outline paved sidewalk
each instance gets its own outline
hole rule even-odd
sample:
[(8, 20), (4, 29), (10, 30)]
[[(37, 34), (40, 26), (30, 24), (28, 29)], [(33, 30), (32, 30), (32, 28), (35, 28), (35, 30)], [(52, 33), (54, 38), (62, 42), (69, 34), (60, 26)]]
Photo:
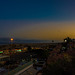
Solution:
[(20, 75), (25, 71), (31, 67), (32, 67), (33, 64), (30, 65), (17, 73), (14, 75)]
[(31, 67), (25, 71), (21, 74), (19, 75), (36, 75), (37, 71), (37, 70), (32, 67)]

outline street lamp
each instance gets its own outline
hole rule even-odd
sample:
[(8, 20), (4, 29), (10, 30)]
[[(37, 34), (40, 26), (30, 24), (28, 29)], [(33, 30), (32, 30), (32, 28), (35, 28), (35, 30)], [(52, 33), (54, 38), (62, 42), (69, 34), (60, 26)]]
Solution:
[[(9, 55), (10, 55), (12, 46), (12, 43), (14, 39), (12, 38), (10, 39), (11, 43), (11, 47), (9, 51)], [(10, 65), (9, 63), (8, 69), (8, 75), (10, 75), (9, 68), (10, 70)], [(9, 58), (9, 62), (10, 62), (10, 56)]]
[(14, 39), (13, 38), (9, 39), (11, 40), (12, 43)]
[(11, 50), (12, 48), (12, 43), (14, 39), (12, 38), (10, 39), (11, 43)]
[(64, 41), (67, 42), (66, 38)]
[(13, 38), (9, 39), (11, 40), (11, 49), (12, 47), (12, 43), (14, 39)]

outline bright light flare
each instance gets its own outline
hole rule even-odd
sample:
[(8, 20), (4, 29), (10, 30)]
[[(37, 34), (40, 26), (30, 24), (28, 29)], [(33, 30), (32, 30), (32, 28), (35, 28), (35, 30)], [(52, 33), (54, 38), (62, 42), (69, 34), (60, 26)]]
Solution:
[(67, 42), (67, 40), (64, 41)]
[(11, 41), (13, 41), (13, 38), (11, 38)]

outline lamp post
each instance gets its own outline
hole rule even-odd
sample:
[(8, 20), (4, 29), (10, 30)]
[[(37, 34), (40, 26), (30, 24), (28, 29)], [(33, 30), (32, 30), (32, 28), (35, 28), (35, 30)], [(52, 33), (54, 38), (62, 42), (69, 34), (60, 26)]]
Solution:
[(12, 43), (14, 39), (12, 38), (10, 39), (11, 43), (11, 48), (9, 54), (11, 51), (12, 47)]
[(13, 38), (9, 39), (11, 40), (12, 43), (14, 39)]
[[(10, 40), (11, 42), (11, 46), (9, 47), (11, 47), (9, 51), (9, 57), (10, 55), (12, 46), (12, 43), (14, 39), (12, 38)], [(8, 69), (8, 75), (10, 75), (9, 68), (10, 70), (10, 65), (9, 63)], [(10, 57), (9, 58), (9, 62), (10, 62)]]
[(11, 40), (11, 47), (12, 49), (12, 44), (14, 39), (13, 38), (9, 39)]

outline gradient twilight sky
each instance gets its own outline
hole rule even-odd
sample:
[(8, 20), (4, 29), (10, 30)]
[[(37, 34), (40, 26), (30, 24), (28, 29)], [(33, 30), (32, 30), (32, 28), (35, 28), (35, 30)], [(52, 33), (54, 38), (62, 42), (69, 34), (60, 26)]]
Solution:
[(25, 39), (34, 39), (51, 40), (61, 40), (66, 37), (68, 36), (72, 38), (75, 38), (75, 28), (74, 30), (75, 26), (75, 0), (0, 0), (0, 37), (11, 37)]

